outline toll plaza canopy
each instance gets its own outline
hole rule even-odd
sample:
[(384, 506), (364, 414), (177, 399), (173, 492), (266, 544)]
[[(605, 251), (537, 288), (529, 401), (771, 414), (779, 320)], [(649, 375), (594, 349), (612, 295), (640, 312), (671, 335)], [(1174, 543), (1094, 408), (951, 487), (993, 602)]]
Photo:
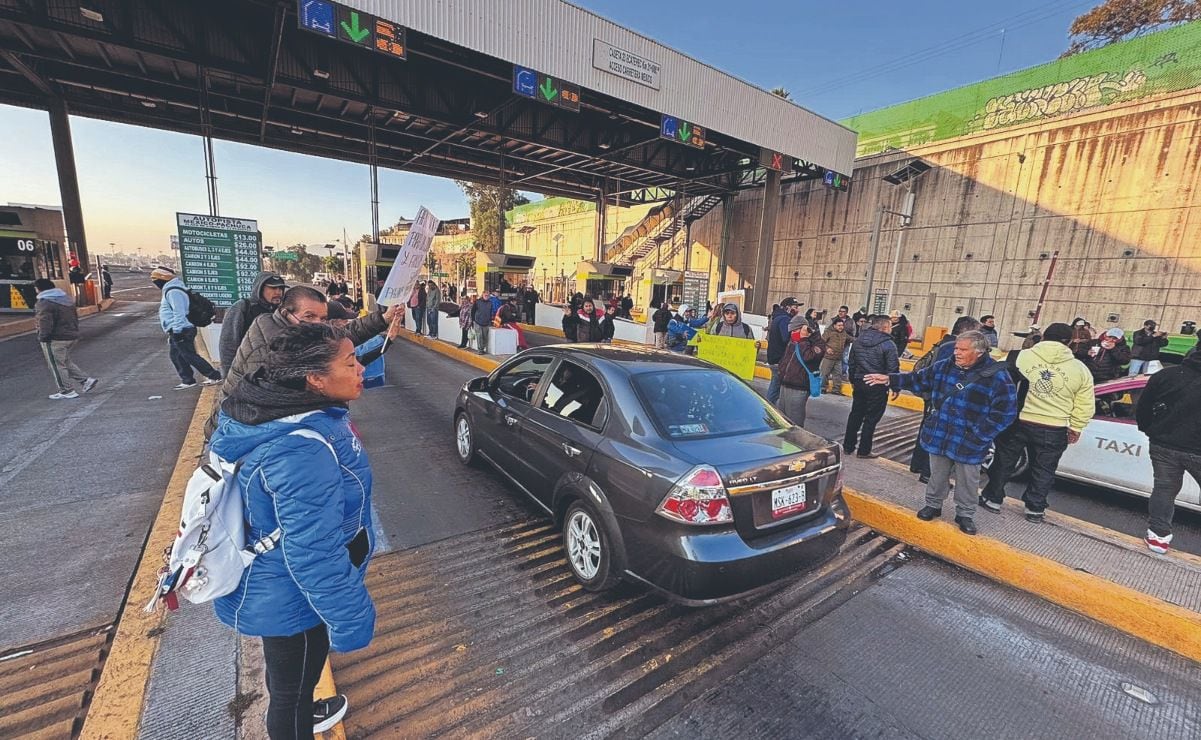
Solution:
[(690, 195), (721, 194), (752, 184), (768, 170), (803, 179), (851, 171), (856, 135), (844, 127), (562, 0), (348, 0), (341, 4), (326, 0), (0, 0), (0, 103), (44, 109), (63, 104), (72, 114), (461, 179), (506, 184), (537, 192), (618, 203), (664, 199), (682, 189)]

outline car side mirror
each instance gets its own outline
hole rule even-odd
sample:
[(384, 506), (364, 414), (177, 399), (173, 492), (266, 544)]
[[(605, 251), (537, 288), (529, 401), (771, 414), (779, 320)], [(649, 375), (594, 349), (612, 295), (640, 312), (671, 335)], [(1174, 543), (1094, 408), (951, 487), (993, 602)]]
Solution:
[(489, 378), (486, 376), (475, 378), (468, 382), (467, 389), (470, 392), (485, 392), (489, 390)]

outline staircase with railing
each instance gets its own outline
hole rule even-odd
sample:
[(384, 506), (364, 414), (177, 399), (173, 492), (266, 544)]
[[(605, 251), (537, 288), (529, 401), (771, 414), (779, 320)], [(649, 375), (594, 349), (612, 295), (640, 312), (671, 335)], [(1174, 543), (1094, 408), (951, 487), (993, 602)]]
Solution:
[(682, 209), (677, 207), (677, 201), (671, 201), (651, 211), (637, 224), (625, 230), (616, 240), (605, 248), (606, 261), (636, 264), (645, 257), (662, 242), (670, 242), (672, 256), (680, 249), (676, 235), (682, 232), (686, 223), (698, 220), (723, 201), (719, 195), (695, 196), (685, 202)]

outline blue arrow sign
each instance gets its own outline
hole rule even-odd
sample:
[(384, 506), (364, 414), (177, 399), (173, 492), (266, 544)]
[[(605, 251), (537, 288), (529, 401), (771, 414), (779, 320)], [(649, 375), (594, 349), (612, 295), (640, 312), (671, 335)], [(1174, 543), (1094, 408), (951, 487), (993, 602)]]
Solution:
[(298, 0), (298, 16), (300, 28), (332, 37), (336, 37), (336, 15), (333, 3), (326, 0)]
[(832, 171), (827, 171), (824, 176), (824, 185), (829, 187), (833, 187), (835, 183), (835, 173)]
[(536, 97), (537, 89), (538, 85), (537, 81), (538, 75), (536, 71), (525, 67), (514, 65), (513, 72), (513, 89), (514, 93), (530, 98)]

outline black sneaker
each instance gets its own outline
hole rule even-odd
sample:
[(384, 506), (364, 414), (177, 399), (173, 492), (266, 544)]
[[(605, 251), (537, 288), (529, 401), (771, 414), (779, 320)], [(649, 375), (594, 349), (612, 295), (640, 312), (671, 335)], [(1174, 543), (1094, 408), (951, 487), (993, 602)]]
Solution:
[(981, 495), (978, 500), (979, 506), (992, 513), (1001, 513), (1002, 509), (1002, 504), (993, 501)]
[(348, 701), (345, 695), (339, 695), (327, 699), (314, 701), (313, 708), (314, 733), (324, 732), (334, 727), (346, 714), (348, 707)]
[(1025, 517), (1028, 522), (1039, 524), (1044, 523), (1045, 519), (1045, 516), (1044, 512), (1037, 512), (1033, 511), (1027, 507), (1025, 510)]
[(960, 516), (955, 516), (955, 522), (961, 531), (968, 535), (977, 535), (977, 529), (972, 518)]

